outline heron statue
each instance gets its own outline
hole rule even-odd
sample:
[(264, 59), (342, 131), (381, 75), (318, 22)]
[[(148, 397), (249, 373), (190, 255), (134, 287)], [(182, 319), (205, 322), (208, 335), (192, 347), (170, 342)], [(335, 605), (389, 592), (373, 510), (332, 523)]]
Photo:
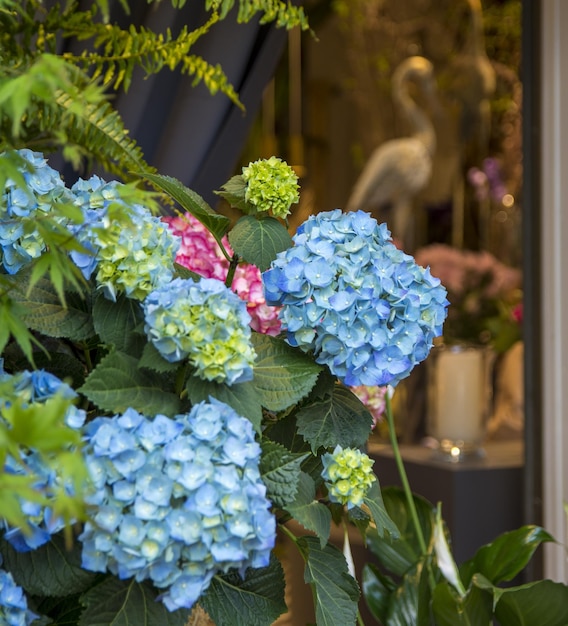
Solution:
[(411, 230), (414, 220), (413, 199), (429, 182), (432, 171), (432, 160), (436, 147), (436, 137), (433, 125), (426, 112), (421, 109), (410, 93), (410, 83), (414, 82), (421, 90), (432, 111), (438, 108), (433, 67), (430, 61), (420, 56), (413, 56), (404, 60), (396, 69), (392, 78), (393, 101), (406, 116), (412, 130), (412, 135), (387, 141), (377, 147), (370, 156), (354, 186), (346, 206), (348, 211), (364, 210), (372, 213), (379, 222), (388, 221), (393, 236), (402, 243), (409, 244), (413, 237)]

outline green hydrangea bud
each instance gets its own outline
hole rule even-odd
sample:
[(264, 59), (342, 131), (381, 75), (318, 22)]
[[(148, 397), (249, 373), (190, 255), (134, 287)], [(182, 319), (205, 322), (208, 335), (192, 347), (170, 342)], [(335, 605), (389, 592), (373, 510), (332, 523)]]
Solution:
[(374, 460), (360, 450), (349, 448), (344, 449), (337, 445), (333, 452), (324, 454), (322, 460), (324, 468), (322, 473), (331, 501), (345, 505), (349, 508), (361, 505), (366, 494), (376, 478), (372, 471)]
[(268, 159), (262, 159), (251, 163), (247, 166), (242, 168), (242, 177), (245, 183), (245, 200), (256, 208), (258, 212), (271, 211), (275, 217), (285, 218), (290, 212), (291, 205), (299, 202), (299, 190), (298, 177), (290, 166), (279, 158), (273, 156)]

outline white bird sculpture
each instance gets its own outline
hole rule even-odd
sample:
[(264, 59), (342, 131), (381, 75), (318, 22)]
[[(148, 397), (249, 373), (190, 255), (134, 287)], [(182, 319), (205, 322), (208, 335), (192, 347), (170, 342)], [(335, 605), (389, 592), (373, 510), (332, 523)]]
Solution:
[(393, 100), (407, 117), (413, 131), (411, 136), (389, 140), (377, 147), (371, 155), (355, 184), (346, 206), (348, 211), (364, 210), (372, 213), (379, 221), (385, 221), (386, 211), (390, 214), (392, 222), (389, 226), (394, 237), (405, 243), (412, 237), (410, 227), (413, 222), (413, 199), (429, 182), (432, 171), (432, 158), (436, 148), (436, 137), (433, 124), (425, 113), (412, 98), (409, 91), (409, 81), (414, 81), (422, 91), (427, 100), (434, 110), (438, 108), (432, 62), (421, 56), (414, 56), (406, 59), (395, 70), (392, 80)]

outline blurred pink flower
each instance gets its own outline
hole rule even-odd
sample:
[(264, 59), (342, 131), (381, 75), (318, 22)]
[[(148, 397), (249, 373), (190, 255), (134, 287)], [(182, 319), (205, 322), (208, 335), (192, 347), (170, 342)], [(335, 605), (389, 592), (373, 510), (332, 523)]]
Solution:
[(421, 266), (429, 267), (432, 275), (439, 278), (448, 291), (449, 306), (447, 319), (444, 325), (444, 340), (449, 343), (461, 340), (476, 343), (490, 343), (501, 351), (520, 333), (520, 327), (511, 314), (511, 308), (519, 299), (522, 287), (522, 273), (520, 269), (505, 265), (489, 252), (464, 250), (441, 244), (432, 244), (418, 250), (415, 255), (416, 262)]
[[(175, 234), (181, 237), (181, 244), (176, 259), (177, 263), (201, 276), (225, 281), (229, 267), (229, 263), (211, 234), (201, 222), (188, 213), (182, 216), (163, 218)], [(251, 317), (251, 327), (258, 332), (274, 336), (280, 333), (281, 324), (278, 318), (279, 307), (273, 307), (266, 304), (260, 272), (256, 266), (246, 263), (242, 263), (237, 266), (231, 288), (239, 297), (247, 303), (247, 309)], [(223, 244), (228, 253), (233, 254), (227, 238), (223, 237)]]
[(373, 417), (373, 428), (383, 419), (386, 407), (386, 403), (385, 396), (389, 388), (385, 386), (371, 386), (361, 385), (359, 386), (350, 387), (351, 390), (367, 408)]

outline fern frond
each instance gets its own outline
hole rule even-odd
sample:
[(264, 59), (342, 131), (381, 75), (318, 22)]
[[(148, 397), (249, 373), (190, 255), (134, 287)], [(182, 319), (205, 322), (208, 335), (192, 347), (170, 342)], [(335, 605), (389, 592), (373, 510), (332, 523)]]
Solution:
[[(75, 37), (80, 40), (92, 39), (93, 50), (85, 50), (80, 56), (67, 53), (63, 55), (66, 60), (80, 66), (87, 71), (93, 71), (93, 78), (103, 77), (103, 85), (111, 85), (115, 90), (122, 86), (126, 91), (130, 85), (134, 67), (139, 66), (149, 75), (158, 73), (165, 67), (173, 70), (182, 63), (197, 40), (207, 33), (214, 24), (219, 21), (218, 13), (213, 13), (207, 21), (200, 27), (191, 31), (184, 27), (177, 37), (173, 37), (169, 28), (164, 35), (142, 27), (137, 28), (132, 25), (127, 29), (123, 29), (116, 25), (87, 22), (78, 13), (64, 24), (64, 34), (68, 37)], [(217, 83), (213, 83), (216, 91), (221, 91), (233, 99), (235, 91), (226, 89), (229, 80), (223, 75), (224, 79)]]
[[(119, 114), (108, 102), (88, 105), (78, 112), (73, 99), (67, 92), (57, 92), (54, 99), (55, 106), (44, 107), (41, 124), (44, 133), (51, 128), (58, 128), (65, 134), (67, 141), (77, 145), (93, 157), (108, 171), (124, 179), (130, 179), (128, 172), (140, 172), (155, 171), (144, 160), (140, 147), (129, 135)], [(65, 119), (64, 127), (56, 126)]]
[[(298, 6), (293, 5), (290, 1), (278, 0), (238, 0), (238, 14), (237, 21), (240, 23), (246, 23), (255, 17), (258, 13), (262, 13), (260, 20), (261, 24), (276, 22), (277, 27), (284, 27), (288, 29), (299, 27), (303, 30), (307, 30), (309, 27), (303, 8)], [(228, 13), (234, 6), (236, 0), (206, 0), (206, 9), (220, 12), (221, 19), (224, 19)]]

